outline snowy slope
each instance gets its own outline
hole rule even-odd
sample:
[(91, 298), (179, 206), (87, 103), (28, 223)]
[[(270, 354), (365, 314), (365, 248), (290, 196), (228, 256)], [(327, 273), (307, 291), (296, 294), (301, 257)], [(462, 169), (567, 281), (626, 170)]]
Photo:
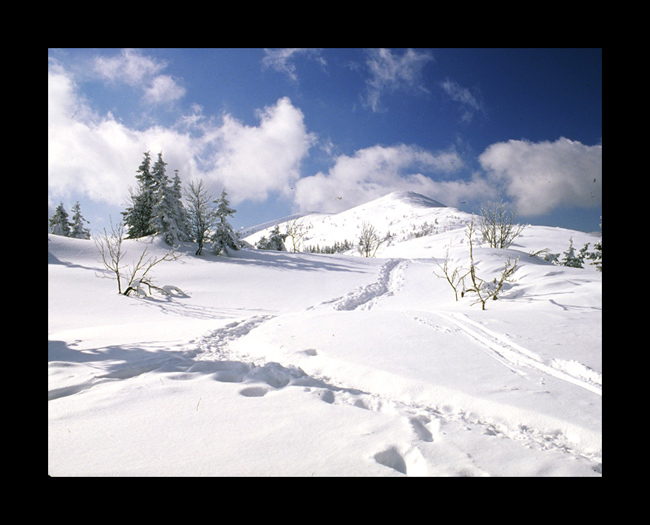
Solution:
[[(487, 276), (498, 273), (508, 255), (520, 256), (515, 283), (508, 284), (500, 301), (491, 301), (484, 312), (467, 297), (456, 302), (449, 284), (432, 274), (448, 248), (451, 263), (464, 264), (467, 248), (463, 233), (467, 215), (412, 194), (399, 193), (335, 215), (307, 215), (315, 243), (354, 238), (360, 220), (372, 222), (378, 230), (395, 234), (374, 260), (346, 254), (331, 255), (243, 250), (230, 257), (195, 257), (189, 244), (180, 260), (158, 264), (153, 274), (157, 283), (178, 286), (185, 294), (142, 298), (119, 296), (114, 280), (98, 278), (101, 269), (93, 242), (48, 235), (48, 472), (54, 476), (94, 475), (323, 476), (597, 476), (602, 474), (602, 274), (591, 267), (579, 269), (551, 265), (527, 254), (545, 247), (557, 253), (566, 250), (570, 236), (577, 248), (596, 238), (571, 230), (529, 226), (508, 251), (476, 246), (477, 269)], [(156, 239), (126, 241), (129, 260), (135, 259), (146, 245), (152, 253), (164, 253), (166, 246)], [(425, 222), (437, 227), (428, 236), (414, 237), (409, 233)]]

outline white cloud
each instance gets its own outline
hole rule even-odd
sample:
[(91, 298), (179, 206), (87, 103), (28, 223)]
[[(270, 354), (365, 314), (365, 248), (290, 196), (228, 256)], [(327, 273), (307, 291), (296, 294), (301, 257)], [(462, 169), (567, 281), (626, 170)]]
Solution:
[(93, 68), (96, 75), (105, 80), (123, 83), (133, 87), (142, 89), (144, 100), (152, 104), (172, 102), (182, 97), (185, 93), (185, 89), (176, 82), (171, 76), (158, 74), (167, 67), (167, 63), (143, 55), (138, 51), (130, 49), (121, 50), (119, 55), (112, 57), (97, 56), (94, 60)]
[[(357, 151), (353, 156), (341, 155), (327, 174), (320, 172), (315, 175), (302, 178), (297, 182), (294, 203), (300, 211), (338, 212), (398, 190), (409, 190), (424, 194), (447, 205), (458, 205), (462, 199), (471, 199), (480, 196), (493, 196), (493, 189), (477, 174), (469, 182), (461, 179), (453, 180), (446, 180), (447, 175), (457, 172), (463, 168), (462, 159), (453, 151), (433, 153), (414, 146), (402, 145), (387, 147), (377, 145)], [(436, 175), (443, 180), (435, 180), (431, 177)]]
[(188, 134), (183, 134), (160, 127), (152, 127), (143, 131), (133, 130), (116, 120), (110, 113), (102, 117), (92, 110), (79, 94), (73, 80), (61, 67), (55, 65), (48, 70), (48, 192), (50, 200), (68, 199), (74, 195), (117, 206), (124, 205), (128, 196), (128, 187), (135, 185), (135, 172), (145, 151), (151, 151), (152, 155), (163, 150), (165, 160), (171, 164), (170, 158), (183, 169), (191, 159), (192, 145)]
[(491, 145), (479, 156), (479, 160), (484, 169), (488, 171), (493, 180), (505, 185), (506, 194), (513, 198), (518, 212), (528, 216), (540, 215), (562, 206), (594, 207), (602, 204), (602, 145), (589, 146), (562, 137), (554, 142), (545, 141), (537, 143), (521, 140), (512, 140)]
[(417, 89), (423, 91), (427, 91), (420, 82), (422, 70), (427, 63), (434, 58), (427, 52), (419, 53), (409, 48), (402, 56), (397, 56), (387, 49), (369, 49), (366, 62), (370, 75), (367, 81), (367, 92), (363, 102), (375, 112), (381, 111), (380, 99), (385, 92), (393, 92), (399, 90)]
[(269, 192), (281, 192), (286, 193), (300, 176), (300, 164), (316, 141), (316, 136), (305, 129), (304, 116), (300, 110), (293, 106), (289, 98), (285, 97), (278, 100), (276, 104), (258, 111), (259, 126), (246, 126), (229, 115), (225, 116), (223, 124), (215, 133), (215, 152), (205, 160), (207, 181), (218, 182), (225, 185), (234, 201), (247, 199), (261, 201), (268, 197)]
[(470, 90), (459, 85), (458, 83), (447, 78), (444, 82), (441, 83), (441, 87), (452, 100), (459, 103), (461, 108), (461, 121), (465, 123), (471, 122), (477, 112), (485, 113), (484, 105), (481, 99), (480, 93), (473, 94)]
[(123, 49), (118, 56), (110, 57), (96, 57), (94, 61), (94, 70), (101, 77), (107, 80), (117, 82), (123, 82), (132, 86), (137, 86), (149, 81), (153, 77), (160, 71), (166, 67), (166, 63), (141, 55), (138, 51), (130, 49)]
[(182, 97), (185, 93), (185, 89), (177, 84), (170, 75), (159, 75), (153, 79), (151, 85), (144, 90), (144, 97), (147, 102), (154, 104), (172, 102)]
[(297, 180), (301, 161), (315, 142), (315, 135), (307, 132), (302, 112), (293, 106), (288, 98), (281, 98), (277, 103), (258, 112), (259, 126), (245, 126), (230, 115), (225, 115), (222, 122), (216, 123), (202, 116), (200, 107), (192, 106), (190, 115), (179, 120), (179, 127), (152, 126), (144, 130), (129, 128), (109, 113), (103, 116), (93, 110), (80, 94), (71, 74), (53, 61), (48, 68), (48, 201), (53, 202), (84, 198), (114, 206), (124, 206), (128, 201), (128, 187), (136, 186), (135, 173), (146, 150), (154, 157), (161, 151), (170, 171), (178, 169), (182, 180), (203, 178), (212, 193), (217, 196), (225, 185), (234, 203), (247, 199), (264, 200), (271, 191), (285, 192)]
[(304, 56), (315, 60), (325, 67), (326, 60), (322, 57), (320, 49), (312, 48), (284, 48), (282, 49), (272, 50), (264, 49), (265, 56), (262, 60), (263, 67), (270, 67), (277, 71), (286, 74), (293, 82), (298, 80), (294, 61), (297, 57)]

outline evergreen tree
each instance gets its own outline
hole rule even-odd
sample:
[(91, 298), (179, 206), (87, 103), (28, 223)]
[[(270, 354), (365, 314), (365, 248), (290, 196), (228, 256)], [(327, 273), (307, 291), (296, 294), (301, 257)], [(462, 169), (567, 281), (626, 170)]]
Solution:
[(163, 161), (162, 152), (159, 152), (157, 160), (152, 169), (151, 178), (151, 191), (153, 198), (153, 203), (151, 215), (151, 224), (153, 233), (161, 235), (166, 242), (171, 245), (175, 244), (178, 239), (176, 238), (173, 217), (171, 197), (168, 186), (170, 181), (167, 176), (165, 166), (168, 164)]
[(146, 152), (142, 163), (138, 169), (136, 177), (138, 184), (137, 192), (131, 192), (132, 205), (123, 213), (124, 223), (128, 228), (128, 238), (137, 238), (149, 235), (161, 235), (169, 245), (174, 245), (189, 238), (187, 213), (182, 203), (182, 195), (181, 182), (177, 172), (172, 182), (166, 174), (167, 163), (163, 160), (162, 152), (159, 153), (156, 161), (152, 167), (150, 153)]
[(155, 204), (155, 200), (154, 183), (151, 171), (151, 161), (149, 152), (145, 152), (143, 160), (136, 173), (136, 178), (139, 186), (137, 192), (131, 191), (131, 198), (132, 204), (122, 214), (124, 218), (123, 222), (128, 229), (128, 234), (127, 238), (137, 238), (153, 234), (155, 230), (152, 219), (153, 208)]
[(177, 239), (184, 241), (190, 240), (190, 232), (189, 215), (183, 203), (182, 196), (182, 184), (177, 170), (175, 170), (175, 175), (170, 187), (170, 201), (172, 204), (171, 208)]
[(68, 219), (68, 214), (65, 209), (62, 202), (57, 206), (52, 217), (49, 222), (50, 232), (53, 234), (65, 236), (70, 236), (70, 223)]
[(564, 253), (564, 257), (561, 262), (565, 266), (579, 268), (583, 268), (582, 259), (578, 256), (576, 256), (575, 251), (573, 247), (573, 242), (571, 237), (570, 244), (568, 250)]
[(182, 202), (181, 182), (177, 172), (172, 183), (165, 173), (165, 164), (162, 160), (162, 154), (159, 154), (159, 158), (152, 173), (155, 184), (156, 203), (152, 212), (152, 219), (155, 233), (162, 236), (166, 243), (173, 246), (189, 238), (187, 213)]
[(288, 233), (280, 233), (279, 229), (279, 225), (276, 225), (274, 229), (271, 232), (268, 240), (264, 235), (256, 244), (256, 248), (264, 250), (287, 251), (283, 241), (288, 237)]
[(234, 216), (236, 210), (230, 207), (225, 188), (219, 198), (213, 202), (218, 205), (215, 212), (216, 217), (215, 230), (212, 239), (214, 252), (218, 255), (225, 252), (226, 256), (229, 250), (237, 250), (242, 246), (227, 218)]
[(78, 200), (72, 209), (73, 214), (71, 226), (70, 237), (77, 238), (86, 239), (90, 239), (90, 233), (89, 229), (84, 228), (83, 223), (89, 223), (81, 214)]
[[(592, 258), (594, 261), (592, 264), (596, 265), (597, 270), (602, 272), (602, 232), (600, 239), (595, 243), (594, 248), (594, 252)], [(602, 215), (601, 217), (601, 222), (600, 227), (602, 231)]]
[(594, 246), (594, 250), (595, 250), (590, 258), (594, 260), (591, 264), (595, 265), (598, 271), (602, 271), (602, 239), (596, 242)]

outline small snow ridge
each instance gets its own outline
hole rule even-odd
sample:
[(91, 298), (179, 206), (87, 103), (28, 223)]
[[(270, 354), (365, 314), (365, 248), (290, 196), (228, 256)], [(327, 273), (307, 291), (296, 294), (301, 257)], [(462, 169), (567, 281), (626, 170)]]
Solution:
[(602, 374), (599, 373), (583, 364), (575, 360), (552, 359), (551, 366), (556, 369), (564, 372), (578, 379), (582, 379), (598, 385), (602, 386)]

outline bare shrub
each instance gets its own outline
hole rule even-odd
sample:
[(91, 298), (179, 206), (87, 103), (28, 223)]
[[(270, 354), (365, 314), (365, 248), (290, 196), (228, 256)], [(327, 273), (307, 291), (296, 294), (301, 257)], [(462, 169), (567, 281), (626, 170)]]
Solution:
[[(109, 233), (104, 229), (102, 234), (94, 239), (104, 267), (113, 274), (117, 282), (118, 293), (129, 296), (132, 292), (142, 293), (141, 285), (147, 285), (150, 291), (154, 289), (165, 291), (165, 287), (161, 288), (153, 285), (149, 272), (160, 262), (179, 259), (179, 255), (172, 249), (166, 253), (162, 257), (158, 256), (148, 255), (148, 246), (144, 249), (135, 265), (128, 267), (122, 263), (126, 253), (123, 246), (125, 232), (124, 226), (121, 222), (116, 225), (111, 222), (111, 232)], [(127, 283), (123, 293), (123, 279)]]
[(389, 237), (386, 237), (382, 239), (374, 226), (366, 222), (363, 222), (362, 229), (358, 242), (358, 246), (360, 254), (366, 257), (374, 257), (378, 249)]
[(514, 240), (523, 230), (525, 225), (516, 224), (516, 215), (514, 211), (508, 211), (503, 201), (498, 203), (491, 203), (481, 207), (481, 219), (479, 223), (479, 228), (482, 234), (484, 241), (488, 242), (490, 247), (502, 249), (507, 248), (512, 244)]

